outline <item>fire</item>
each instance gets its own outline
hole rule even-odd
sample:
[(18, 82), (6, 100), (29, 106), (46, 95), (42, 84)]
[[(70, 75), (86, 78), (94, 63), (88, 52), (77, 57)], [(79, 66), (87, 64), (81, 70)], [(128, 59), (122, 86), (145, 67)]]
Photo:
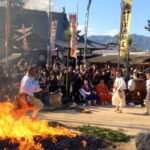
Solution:
[[(42, 146), (39, 144), (35, 144), (33, 138), (36, 136), (41, 136), (43, 137), (50, 136), (53, 138), (53, 142), (57, 142), (57, 139), (55, 139), (55, 136), (60, 135), (71, 137), (75, 137), (78, 135), (64, 128), (60, 127), (49, 127), (48, 122), (47, 120), (43, 120), (33, 121), (27, 116), (25, 116), (19, 120), (15, 122), (10, 113), (13, 107), (13, 104), (9, 102), (3, 102), (5, 103), (0, 103), (0, 139), (4, 140), (10, 138), (14, 144), (15, 140), (21, 141), (20, 142), (19, 150), (26, 149), (33, 149), (38, 150), (42, 149)], [(31, 144), (28, 144), (29, 143)]]

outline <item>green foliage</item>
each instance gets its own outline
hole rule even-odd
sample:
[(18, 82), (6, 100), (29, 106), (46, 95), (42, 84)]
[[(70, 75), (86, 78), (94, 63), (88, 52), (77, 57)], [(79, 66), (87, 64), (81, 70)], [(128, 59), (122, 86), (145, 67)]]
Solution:
[(105, 139), (106, 140), (108, 140), (112, 142), (126, 142), (130, 141), (131, 138), (133, 138), (133, 136), (130, 136), (123, 133), (122, 130), (119, 130), (117, 131), (105, 128), (100, 128), (95, 126), (83, 125), (85, 126), (81, 126), (77, 127), (81, 132), (92, 135), (93, 136)]
[(133, 41), (132, 37), (130, 36), (129, 35), (127, 41), (129, 46), (131, 46)]
[(144, 49), (143, 48), (139, 48), (135, 51), (138, 52), (142, 52)]
[(69, 29), (68, 29), (64, 31), (64, 36), (67, 41), (70, 41), (71, 39), (71, 33)]

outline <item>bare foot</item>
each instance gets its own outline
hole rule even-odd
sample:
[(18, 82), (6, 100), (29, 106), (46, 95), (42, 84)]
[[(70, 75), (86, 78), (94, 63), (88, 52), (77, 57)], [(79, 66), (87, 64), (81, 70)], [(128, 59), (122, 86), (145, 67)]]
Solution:
[(118, 113), (122, 113), (122, 110), (119, 110)]
[(118, 108), (113, 111), (117, 112), (119, 111), (119, 110)]

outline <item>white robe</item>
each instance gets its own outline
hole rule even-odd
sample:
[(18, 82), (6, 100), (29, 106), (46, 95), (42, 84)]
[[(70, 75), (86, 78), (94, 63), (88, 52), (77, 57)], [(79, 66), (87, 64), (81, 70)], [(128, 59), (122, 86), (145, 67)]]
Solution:
[[(116, 91), (114, 88), (112, 98), (112, 105), (114, 105), (118, 107), (118, 106), (122, 107), (126, 105), (125, 96), (125, 92), (124, 91), (126, 88), (126, 84), (123, 78), (122, 77), (120, 78), (117, 77), (115, 80), (114, 85), (117, 89)], [(122, 91), (122, 98), (120, 97), (119, 92), (120, 91)]]
[(149, 108), (150, 106), (150, 97), (149, 99), (150, 91), (150, 80), (147, 80), (146, 83), (147, 92), (146, 99), (146, 103), (145, 103), (147, 108)]

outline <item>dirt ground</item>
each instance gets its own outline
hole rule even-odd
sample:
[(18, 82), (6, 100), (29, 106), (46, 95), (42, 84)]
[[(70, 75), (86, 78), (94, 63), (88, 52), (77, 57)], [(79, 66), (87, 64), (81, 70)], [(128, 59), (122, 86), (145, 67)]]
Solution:
[[(76, 112), (76, 111), (72, 109), (68, 110), (69, 109), (64, 110), (60, 110), (41, 112), (38, 115), (39, 119), (46, 119), (50, 121), (55, 121), (71, 126), (75, 127), (75, 126), (88, 124), (91, 125), (108, 128), (115, 129), (115, 130), (122, 129), (124, 130), (124, 133), (131, 135), (135, 135), (135, 137), (138, 133), (145, 132), (150, 132), (150, 116), (146, 116), (142, 114), (145, 112), (145, 108), (141, 107), (142, 108), (132, 107), (127, 107), (123, 109), (123, 113), (121, 114), (114, 112), (114, 107), (112, 106), (92, 106), (88, 107), (85, 107), (93, 112), (90, 114)], [(135, 143), (135, 139), (133, 139), (128, 143), (117, 143), (117, 150), (136, 150)]]

